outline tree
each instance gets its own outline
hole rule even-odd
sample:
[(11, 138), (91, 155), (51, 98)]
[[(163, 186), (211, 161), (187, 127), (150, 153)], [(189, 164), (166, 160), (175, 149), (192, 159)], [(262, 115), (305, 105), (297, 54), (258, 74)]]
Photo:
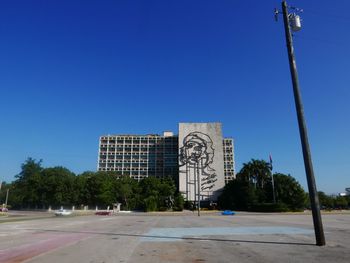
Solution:
[(338, 209), (347, 209), (348, 207), (348, 201), (346, 197), (342, 196), (337, 196), (336, 198), (335, 196), (334, 203), (334, 207)]
[(262, 160), (258, 160), (252, 159), (249, 163), (244, 163), (242, 168), (234, 180), (230, 181), (224, 188), (222, 194), (219, 198), (219, 206), (224, 209), (250, 210), (253, 211), (272, 211), (300, 210), (305, 208), (306, 194), (298, 182), (291, 176), (278, 173), (274, 175), (275, 190), (278, 202), (276, 204), (272, 202), (273, 198), (270, 164)]
[(272, 186), (271, 175), (270, 164), (263, 160), (250, 159), (252, 160), (248, 163), (244, 163), (242, 168), (237, 175), (237, 180), (246, 182), (245, 188), (246, 187), (254, 186), (255, 190), (255, 195), (258, 203), (271, 202), (273, 198), (272, 191)]
[(105, 206), (111, 206), (117, 202), (121, 202), (125, 209), (143, 209), (147, 211), (164, 210), (172, 208), (175, 210), (183, 210), (183, 197), (178, 193), (176, 193), (176, 187), (174, 181), (170, 178), (158, 179), (154, 177), (149, 177), (144, 179), (139, 182), (127, 176), (123, 176), (115, 172), (85, 172), (77, 176), (66, 168), (62, 167), (57, 167), (43, 168), (40, 161), (29, 158), (21, 166), (22, 170), (16, 177), (16, 181), (9, 185), (3, 185), (11, 189), (10, 201), (13, 206), (19, 208), (46, 208), (51, 205), (54, 207), (76, 205)]
[(276, 199), (278, 203), (284, 203), (291, 210), (295, 211), (304, 209), (306, 205), (307, 195), (301, 186), (296, 180), (296, 179), (291, 176), (280, 173), (276, 173), (274, 176)]
[(334, 207), (334, 201), (332, 197), (325, 194), (324, 192), (320, 191), (319, 190), (318, 195), (321, 208), (326, 209), (330, 209)]
[(90, 204), (91, 194), (87, 186), (87, 181), (88, 183), (89, 178), (95, 176), (95, 172), (87, 171), (75, 177), (75, 183), (74, 181), (75, 189), (75, 204), (78, 205), (82, 206)]
[(146, 211), (166, 210), (171, 208), (174, 203), (176, 188), (174, 181), (170, 178), (158, 179), (154, 177), (149, 177), (144, 179), (139, 183), (140, 187), (140, 195), (142, 202), (142, 208)]
[(263, 160), (250, 159), (252, 160), (248, 163), (244, 163), (242, 168), (239, 173), (239, 177), (241, 177), (240, 179), (251, 182), (258, 189), (264, 189), (267, 184), (270, 184), (271, 180), (271, 175), (270, 164)]
[(42, 184), (39, 190), (40, 201), (42, 206), (45, 207), (51, 205), (56, 207), (61, 206), (66, 206), (74, 204), (76, 200), (75, 175), (70, 171), (66, 168), (62, 167), (55, 167), (51, 168), (46, 168), (41, 171)]
[(128, 210), (132, 210), (141, 207), (140, 200), (140, 192), (139, 183), (135, 180), (129, 177), (124, 176), (119, 178), (116, 185), (117, 198), (124, 208)]
[(37, 207), (40, 202), (40, 190), (42, 186), (42, 178), (41, 173), (43, 169), (41, 165), (42, 160), (37, 161), (29, 157), (21, 166), (21, 172), (15, 176), (16, 179), (13, 185), (13, 191), (12, 195), (16, 195), (16, 202), (13, 206), (28, 207)]
[(93, 205), (104, 206), (110, 206), (116, 203), (118, 195), (117, 186), (118, 174), (114, 172), (104, 172), (86, 172), (81, 175), (77, 176), (80, 177), (77, 182), (79, 183), (79, 187), (81, 190), (80, 198), (79, 200), (81, 204), (95, 206)]
[(251, 206), (257, 203), (257, 199), (256, 190), (254, 185), (248, 181), (240, 179), (242, 177), (238, 177), (226, 184), (223, 190), (223, 192), (219, 198), (218, 203), (220, 207), (224, 209), (243, 210), (249, 210)]

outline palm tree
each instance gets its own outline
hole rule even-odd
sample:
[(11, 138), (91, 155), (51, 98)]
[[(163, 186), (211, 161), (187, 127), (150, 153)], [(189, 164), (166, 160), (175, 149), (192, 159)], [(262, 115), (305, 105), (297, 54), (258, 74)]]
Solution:
[(251, 159), (251, 161), (247, 163), (243, 163), (243, 167), (239, 173), (239, 177), (245, 181), (249, 181), (250, 183), (254, 184), (255, 188), (258, 188), (263, 189), (267, 183), (269, 183), (271, 179), (271, 172), (270, 168), (269, 163), (263, 160), (261, 160)]

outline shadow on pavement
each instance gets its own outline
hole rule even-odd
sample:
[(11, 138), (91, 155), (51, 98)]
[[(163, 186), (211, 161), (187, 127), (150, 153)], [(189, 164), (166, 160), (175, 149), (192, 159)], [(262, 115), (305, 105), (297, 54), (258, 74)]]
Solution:
[(25, 230), (34, 231), (51, 232), (62, 233), (66, 233), (89, 234), (95, 235), (118, 236), (147, 238), (152, 238), (159, 239), (160, 242), (163, 239), (186, 240), (197, 241), (210, 241), (221, 242), (244, 243), (265, 244), (280, 245), (287, 245), (314, 246), (316, 245), (311, 243), (289, 242), (271, 241), (251, 240), (229, 239), (212, 238), (190, 237), (182, 237), (162, 236), (146, 235), (138, 234), (116, 233), (104, 232), (82, 231), (63, 230), (41, 229), (27, 229)]

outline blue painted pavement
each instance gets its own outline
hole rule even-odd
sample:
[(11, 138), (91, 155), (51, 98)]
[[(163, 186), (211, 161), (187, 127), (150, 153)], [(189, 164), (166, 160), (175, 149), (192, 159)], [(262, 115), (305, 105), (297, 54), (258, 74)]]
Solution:
[(221, 236), (248, 235), (267, 235), (280, 234), (291, 235), (302, 234), (306, 235), (313, 234), (313, 230), (309, 229), (300, 228), (292, 227), (207, 227), (203, 228), (197, 227), (190, 228), (153, 228), (148, 232), (144, 234), (146, 236), (141, 238), (141, 241), (155, 242), (174, 241), (179, 241), (185, 237), (197, 238), (205, 236)]

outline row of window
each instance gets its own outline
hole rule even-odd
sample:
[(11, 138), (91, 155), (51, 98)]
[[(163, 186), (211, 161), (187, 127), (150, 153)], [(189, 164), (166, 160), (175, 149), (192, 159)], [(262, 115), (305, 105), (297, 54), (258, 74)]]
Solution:
[(146, 135), (120, 135), (115, 136), (111, 135), (107, 136), (101, 136), (100, 139), (103, 140), (116, 140), (123, 139), (127, 140), (138, 139), (149, 139), (151, 138), (162, 139), (177, 138), (177, 136), (169, 136), (165, 137), (157, 134), (150, 134)]
[(167, 155), (171, 155), (176, 156), (178, 155), (177, 152), (172, 152), (154, 151), (141, 151), (143, 152), (135, 151), (116, 151), (110, 152), (104, 151), (100, 151), (100, 154), (107, 155), (129, 155), (134, 154), (138, 156), (139, 155), (162, 155), (160, 156)]
[(111, 157), (119, 159), (128, 159), (135, 158), (133, 159), (144, 158), (162, 158), (167, 159), (171, 158), (175, 159), (179, 158), (177, 154), (163, 154), (151, 153), (147, 154), (143, 153), (123, 154), (119, 153), (100, 153), (99, 158)]
[(176, 143), (148, 143), (146, 144), (100, 144), (100, 147), (139, 147), (153, 147), (162, 148), (166, 147), (171, 148), (178, 148), (178, 144)]
[[(123, 166), (125, 167), (119, 166), (115, 166), (112, 164), (107, 164), (109, 165), (104, 164), (100, 164), (99, 166), (99, 170), (106, 168), (109, 168), (114, 170), (115, 171), (142, 171), (159, 172), (163, 172), (174, 173), (178, 171), (178, 169), (176, 168), (167, 168), (151, 167), (137, 167)], [(233, 170), (225, 170), (224, 173), (225, 176), (233, 176), (234, 172)]]
[(161, 148), (153, 147), (145, 148), (141, 147), (141, 148), (136, 147), (132, 148), (128, 147), (122, 148), (124, 147), (110, 148), (102, 147), (101, 146), (100, 151), (106, 152), (107, 150), (111, 152), (116, 152), (114, 151), (121, 152), (132, 152), (130, 151), (139, 152), (141, 151), (146, 152), (166, 152), (164, 153), (171, 152), (178, 152), (178, 149), (176, 148), (169, 148), (159, 147)]
[(155, 162), (148, 162), (144, 161), (138, 162), (129, 162), (131, 161), (118, 162), (101, 160), (100, 161), (99, 163), (104, 165), (107, 164), (114, 164), (117, 166), (122, 166), (124, 163), (124, 166), (131, 166), (138, 167), (139, 163), (140, 165), (140, 167), (144, 167), (148, 165), (150, 167), (158, 166), (171, 167), (177, 167), (178, 165), (178, 163), (173, 163)]
[[(138, 171), (117, 171), (120, 172), (123, 176), (128, 175), (126, 176), (131, 175), (145, 177), (149, 176), (153, 176), (161, 178), (172, 174), (165, 174), (161, 172), (156, 172)], [(112, 168), (102, 168), (98, 171), (116, 171)]]
[(112, 140), (108, 141), (106, 140), (102, 140), (101, 139), (100, 144), (108, 144), (113, 145), (118, 144), (122, 145), (131, 144), (135, 145), (144, 144), (178, 144), (178, 140), (177, 139), (173, 140), (165, 139), (151, 139), (147, 140), (132, 140), (134, 141), (126, 140), (118, 140), (116, 141)]
[(161, 167), (178, 167), (178, 163), (176, 162), (145, 162), (147, 161), (141, 162), (132, 162), (128, 161), (122, 162), (118, 162), (110, 161), (100, 160), (99, 164), (102, 165), (108, 164), (111, 165), (115, 164), (117, 166), (122, 166), (123, 163), (125, 167), (126, 166), (130, 166), (139, 167), (137, 166), (143, 167), (147, 167), (145, 166), (152, 167), (156, 166)]
[[(122, 172), (122, 176), (129, 176), (134, 179), (140, 179), (144, 178), (148, 176), (153, 176), (159, 178), (166, 176), (165, 174), (160, 172), (156, 173), (155, 172), (139, 171), (131, 171), (127, 170), (129, 171), (120, 171)], [(226, 176), (225, 174), (225, 184), (226, 184), (234, 178), (233, 174), (229, 176)], [(111, 168), (100, 168), (99, 171), (115, 171), (115, 169)], [(168, 173), (167, 175), (169, 175)]]
[(174, 153), (168, 153), (150, 152), (113, 152), (102, 152), (102, 151), (99, 153), (101, 158), (101, 156), (138, 156), (144, 157), (142, 156), (152, 156), (177, 157), (178, 155), (179, 154), (172, 152)]
[(108, 163), (100, 162), (99, 165), (100, 169), (102, 167), (106, 167), (125, 168), (129, 169), (131, 168), (140, 169), (159, 170), (178, 170), (178, 166), (176, 165), (164, 165), (145, 163)]
[(128, 163), (156, 163), (175, 164), (179, 163), (177, 159), (157, 159), (153, 158), (145, 159), (147, 158), (141, 159), (122, 159), (104, 158), (100, 158), (99, 161), (104, 162), (123, 163), (123, 162)]

